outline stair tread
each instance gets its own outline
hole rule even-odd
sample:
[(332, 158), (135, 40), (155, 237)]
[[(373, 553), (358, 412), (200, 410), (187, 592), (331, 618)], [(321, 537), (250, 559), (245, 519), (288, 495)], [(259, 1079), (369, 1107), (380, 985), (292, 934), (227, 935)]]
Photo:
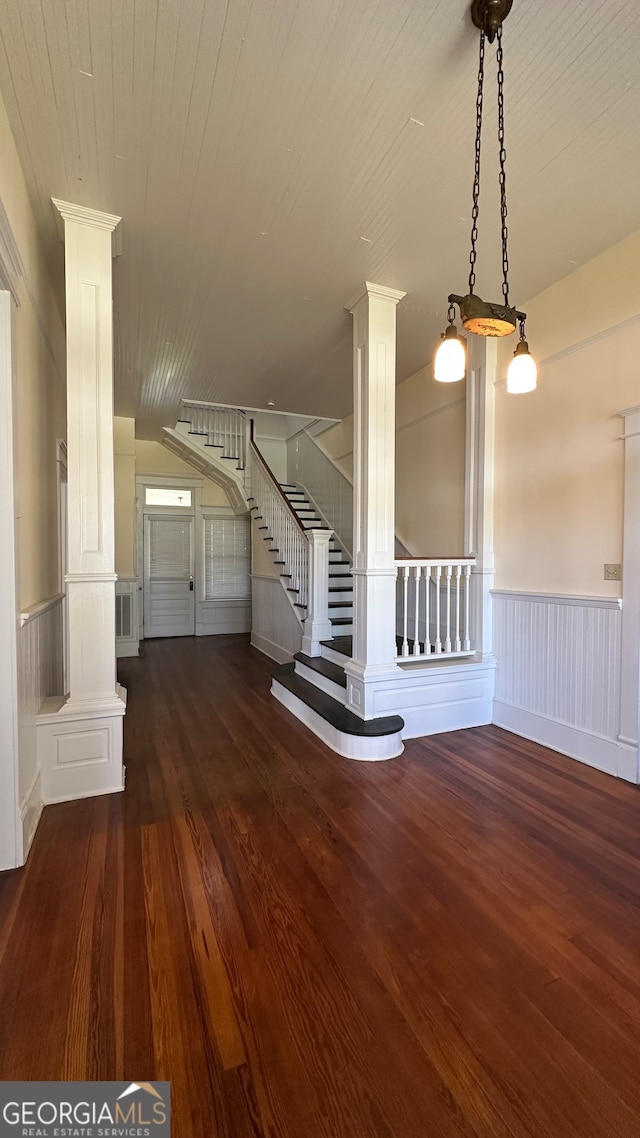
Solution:
[(398, 733), (404, 726), (404, 720), (399, 716), (391, 716), (370, 720), (363, 720), (347, 709), (344, 705), (316, 687), (295, 672), (295, 663), (279, 665), (272, 673), (273, 678), (339, 731), (356, 736), (373, 738)]
[(323, 657), (311, 657), (302, 652), (298, 652), (294, 654), (294, 660), (296, 660), (340, 686), (346, 688), (347, 680), (343, 668), (338, 664)]
[(352, 655), (353, 638), (349, 635), (335, 637), (331, 640), (320, 642), (325, 646), (350, 659)]
[(353, 621), (353, 617), (337, 617), (331, 619), (332, 626), (352, 625)]
[(352, 608), (352, 603), (343, 599), (338, 601), (328, 601), (328, 609), (335, 608), (344, 608), (348, 607)]

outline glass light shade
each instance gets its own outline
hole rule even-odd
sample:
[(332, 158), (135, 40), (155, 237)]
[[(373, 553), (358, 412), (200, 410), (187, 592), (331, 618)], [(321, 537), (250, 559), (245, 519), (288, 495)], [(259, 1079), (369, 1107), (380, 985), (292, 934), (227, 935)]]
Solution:
[(447, 383), (459, 381), (464, 378), (466, 367), (466, 360), (464, 342), (457, 335), (455, 328), (450, 325), (437, 351), (435, 359), (434, 376), (437, 381)]
[(534, 360), (530, 354), (526, 341), (520, 341), (507, 371), (507, 392), (514, 394), (520, 394), (529, 392), (535, 389), (537, 384), (537, 368)]

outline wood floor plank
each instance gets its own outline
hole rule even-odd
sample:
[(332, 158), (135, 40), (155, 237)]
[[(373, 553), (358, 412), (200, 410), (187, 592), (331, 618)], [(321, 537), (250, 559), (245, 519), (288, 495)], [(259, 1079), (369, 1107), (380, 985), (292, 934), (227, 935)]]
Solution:
[(404, 755), (388, 763), (353, 763), (330, 752), (270, 695), (270, 663), (242, 635), (144, 642), (140, 659), (119, 662), (128, 697), (125, 731), (125, 794), (46, 807), (25, 870), (0, 876), (0, 1079), (171, 1079), (176, 1138), (639, 1138), (640, 1094), (636, 1071), (640, 1036), (640, 791), (494, 726), (407, 742)]

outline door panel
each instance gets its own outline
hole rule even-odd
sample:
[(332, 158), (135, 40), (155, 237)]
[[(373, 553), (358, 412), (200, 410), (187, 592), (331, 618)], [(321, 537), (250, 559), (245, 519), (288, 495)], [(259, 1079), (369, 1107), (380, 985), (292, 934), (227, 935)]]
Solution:
[(195, 594), (193, 586), (194, 550), (194, 517), (155, 515), (145, 515), (144, 538), (144, 636), (149, 637), (194, 635), (195, 630)]

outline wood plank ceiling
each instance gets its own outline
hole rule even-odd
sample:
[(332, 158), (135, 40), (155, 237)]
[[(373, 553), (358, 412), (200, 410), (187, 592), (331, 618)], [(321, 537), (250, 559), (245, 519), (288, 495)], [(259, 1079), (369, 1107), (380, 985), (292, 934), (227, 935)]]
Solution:
[[(137, 417), (140, 436), (174, 422), (182, 396), (258, 406), (273, 398), (283, 410), (341, 417), (351, 404), (350, 318), (343, 308), (365, 278), (408, 291), (399, 311), (398, 370), (403, 378), (429, 361), (444, 320), (448, 291), (466, 291), (478, 36), (462, 0), (0, 0), (0, 84), (59, 296), (64, 266), (50, 202), (52, 196), (122, 215), (123, 254), (115, 262), (116, 352), (116, 411)], [(640, 226), (640, 156), (637, 138), (640, 103), (640, 9), (636, 0), (517, 1), (504, 28), (512, 299), (519, 304)], [(488, 97), (477, 290), (491, 300), (500, 298), (493, 94)], [(493, 92), (493, 48), (487, 72)]]

